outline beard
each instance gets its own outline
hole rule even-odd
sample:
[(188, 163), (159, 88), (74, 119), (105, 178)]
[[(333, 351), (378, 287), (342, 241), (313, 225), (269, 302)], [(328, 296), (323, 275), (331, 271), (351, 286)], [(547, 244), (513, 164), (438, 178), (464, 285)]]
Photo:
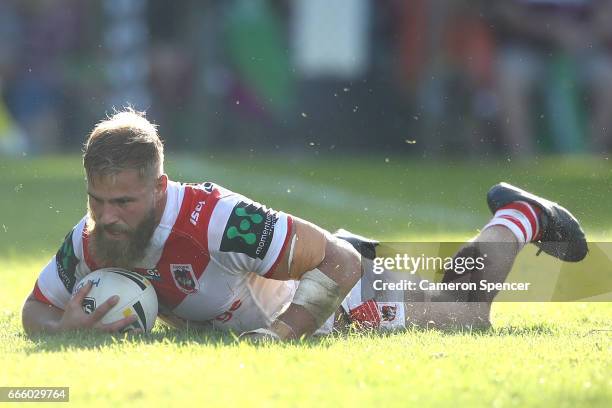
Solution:
[[(143, 259), (151, 238), (157, 226), (154, 207), (152, 207), (139, 224), (133, 229), (117, 225), (104, 225), (96, 223), (92, 213), (89, 209), (89, 218), (91, 222), (91, 228), (88, 224), (88, 229), (90, 237), (90, 250), (95, 260), (103, 267), (118, 267), (130, 270), (135, 267), (137, 263)], [(107, 237), (106, 232), (111, 233), (115, 233), (119, 232), (124, 234), (128, 237), (124, 239), (112, 239)]]

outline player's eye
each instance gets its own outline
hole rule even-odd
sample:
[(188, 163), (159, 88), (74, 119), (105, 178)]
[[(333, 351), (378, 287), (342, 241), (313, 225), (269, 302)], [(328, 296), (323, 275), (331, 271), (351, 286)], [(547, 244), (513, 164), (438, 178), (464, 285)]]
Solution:
[(129, 205), (131, 203), (135, 201), (133, 198), (119, 198), (115, 200), (114, 199), (114, 203), (120, 207), (125, 207)]

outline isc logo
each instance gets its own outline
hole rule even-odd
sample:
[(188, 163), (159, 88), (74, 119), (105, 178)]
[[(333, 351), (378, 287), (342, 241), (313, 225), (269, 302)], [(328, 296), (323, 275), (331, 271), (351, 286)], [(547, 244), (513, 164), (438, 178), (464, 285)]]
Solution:
[(190, 221), (192, 225), (196, 226), (200, 215), (200, 211), (201, 211), (205, 203), (205, 201), (199, 201), (194, 210), (191, 214)]

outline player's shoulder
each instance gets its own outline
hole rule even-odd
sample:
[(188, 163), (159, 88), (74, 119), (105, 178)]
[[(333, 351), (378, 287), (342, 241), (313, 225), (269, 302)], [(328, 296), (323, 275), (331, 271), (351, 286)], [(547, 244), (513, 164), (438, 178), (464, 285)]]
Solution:
[(256, 201), (240, 193), (231, 190), (213, 182), (206, 182), (199, 184), (183, 184), (187, 187), (193, 189), (192, 196), (194, 201), (205, 200), (205, 204), (211, 208), (215, 207), (212, 215), (220, 215), (223, 213), (228, 213), (233, 211), (239, 207), (238, 213), (243, 212), (242, 208), (247, 208), (263, 212), (275, 211)]
[(236, 195), (234, 192), (216, 183), (209, 181), (198, 183), (175, 183), (179, 189), (183, 190), (183, 197), (208, 198), (208, 199), (212, 198), (219, 199), (229, 196)]
[(267, 218), (278, 217), (278, 212), (260, 203), (213, 182), (208, 181), (201, 183), (175, 183), (181, 191), (179, 208), (177, 208), (178, 218), (177, 222), (181, 224), (187, 223), (196, 226), (219, 228), (224, 228), (228, 221), (232, 220), (246, 224), (245, 217), (251, 222), (259, 223)]
[(172, 181), (168, 183), (168, 190), (166, 208), (161, 224), (171, 227), (175, 230), (180, 230), (187, 233), (196, 233), (200, 230), (205, 231), (209, 226), (211, 218), (217, 207), (223, 207), (235, 202), (240, 196), (232, 191), (217, 184), (209, 181), (198, 183), (181, 183)]

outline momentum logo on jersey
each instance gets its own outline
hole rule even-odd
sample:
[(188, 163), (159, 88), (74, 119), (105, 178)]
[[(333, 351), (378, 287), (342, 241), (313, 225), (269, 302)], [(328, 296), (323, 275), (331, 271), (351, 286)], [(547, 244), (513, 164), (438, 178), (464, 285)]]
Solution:
[(56, 254), (56, 264), (58, 275), (65, 287), (71, 293), (76, 282), (76, 278), (75, 274), (77, 265), (79, 261), (74, 252), (72, 238), (74, 230), (67, 234), (62, 245)]
[(252, 258), (264, 259), (266, 255), (272, 240), (275, 226), (278, 219), (277, 213), (271, 210), (266, 209), (266, 207), (251, 203), (239, 202), (233, 209), (225, 228), (221, 242), (220, 249), (223, 252), (233, 252), (245, 254)]

